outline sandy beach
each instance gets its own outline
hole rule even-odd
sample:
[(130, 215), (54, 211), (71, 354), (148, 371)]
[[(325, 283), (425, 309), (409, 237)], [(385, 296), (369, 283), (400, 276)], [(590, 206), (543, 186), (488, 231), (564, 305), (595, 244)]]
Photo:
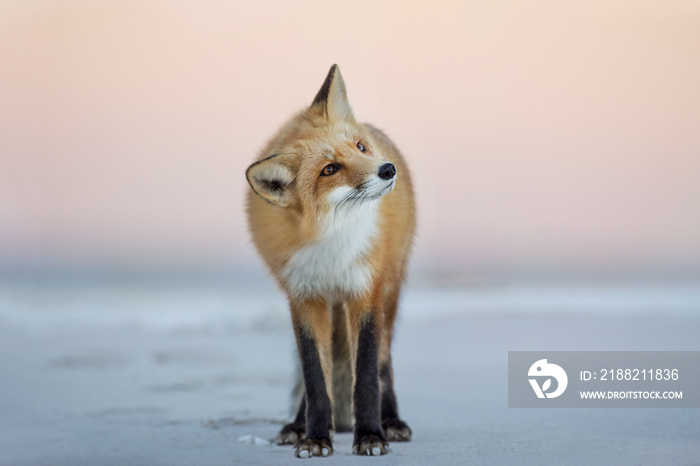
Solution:
[[(287, 464), (294, 460), (292, 449), (269, 443), (289, 416), (289, 396), (294, 370), (294, 343), (283, 297), (264, 277), (252, 285), (115, 282), (67, 282), (7, 283), (0, 290), (0, 465), (172, 465)], [(507, 404), (507, 351), (513, 350), (700, 350), (700, 288), (689, 286), (598, 286), (440, 287), (412, 284), (405, 295), (394, 348), (395, 376), (401, 414), (414, 430), (413, 442), (392, 444), (392, 452), (380, 458), (358, 458), (351, 455), (352, 434), (335, 434), (332, 464), (494, 464), (699, 464), (700, 411), (696, 409), (508, 409)]]

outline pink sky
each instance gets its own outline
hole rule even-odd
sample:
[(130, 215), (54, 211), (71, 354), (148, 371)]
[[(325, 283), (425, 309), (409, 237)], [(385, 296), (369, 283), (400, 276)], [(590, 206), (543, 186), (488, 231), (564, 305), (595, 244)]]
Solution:
[(243, 216), (244, 170), (270, 135), (295, 111), (310, 103), (333, 62), (340, 65), (356, 115), (386, 130), (411, 162), (420, 209), (416, 259), (420, 264), (481, 269), (679, 269), (700, 267), (700, 5), (697, 1), (454, 1), (425, 6), (424, 2), (328, 2), (40, 1), (16, 0), (0, 5), (0, 266), (84, 265), (109, 267), (150, 265), (239, 267), (253, 260)]

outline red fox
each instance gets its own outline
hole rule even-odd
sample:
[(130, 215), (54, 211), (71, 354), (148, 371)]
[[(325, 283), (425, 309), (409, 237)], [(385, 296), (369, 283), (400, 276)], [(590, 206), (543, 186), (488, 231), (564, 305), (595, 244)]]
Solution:
[(269, 141), (256, 162), (248, 168), (246, 175), (252, 190), (248, 193), (247, 208), (249, 226), (255, 246), (278, 283), (287, 294), (300, 359), (301, 377), (296, 420), (282, 428), (276, 441), (281, 444), (295, 444), (297, 458), (332, 455), (332, 431), (354, 431), (353, 453), (360, 455), (384, 455), (390, 441), (409, 441), (413, 432), (399, 417), (394, 387), (390, 350), (394, 322), (415, 229), (415, 204), (411, 180), (404, 158), (386, 135), (374, 127), (357, 121), (348, 102), (345, 85), (337, 65), (333, 65), (311, 106), (297, 114)]

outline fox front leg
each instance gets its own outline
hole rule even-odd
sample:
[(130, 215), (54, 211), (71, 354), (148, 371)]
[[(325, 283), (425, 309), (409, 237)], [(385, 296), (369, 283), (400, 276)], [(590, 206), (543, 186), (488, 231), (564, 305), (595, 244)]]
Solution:
[(306, 302), (296, 306), (292, 306), (292, 316), (300, 358), (305, 388), (306, 420), (306, 430), (305, 437), (300, 438), (296, 446), (296, 456), (300, 458), (308, 458), (314, 456), (330, 456), (333, 452), (331, 434), (333, 428), (332, 411), (332, 401), (330, 387), (332, 367), (330, 367), (331, 357), (331, 332), (329, 310), (325, 303), (311, 302)]
[(353, 454), (362, 455), (379, 456), (387, 453), (388, 444), (387, 439), (381, 425), (380, 410), (380, 394), (378, 360), (378, 354), (381, 330), (377, 312), (367, 312), (355, 325), (355, 342), (356, 340), (354, 403), (355, 411), (355, 426), (353, 448)]

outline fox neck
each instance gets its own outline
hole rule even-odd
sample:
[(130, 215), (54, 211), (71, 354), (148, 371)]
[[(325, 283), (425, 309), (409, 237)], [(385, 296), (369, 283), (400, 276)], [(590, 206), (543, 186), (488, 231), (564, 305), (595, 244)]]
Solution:
[(282, 277), (292, 295), (302, 299), (321, 295), (325, 296), (360, 295), (368, 290), (372, 279), (372, 271), (367, 257), (378, 230), (378, 209), (379, 201), (375, 200), (351, 207), (333, 210), (318, 217), (317, 232), (314, 238), (294, 253), (282, 270)]

